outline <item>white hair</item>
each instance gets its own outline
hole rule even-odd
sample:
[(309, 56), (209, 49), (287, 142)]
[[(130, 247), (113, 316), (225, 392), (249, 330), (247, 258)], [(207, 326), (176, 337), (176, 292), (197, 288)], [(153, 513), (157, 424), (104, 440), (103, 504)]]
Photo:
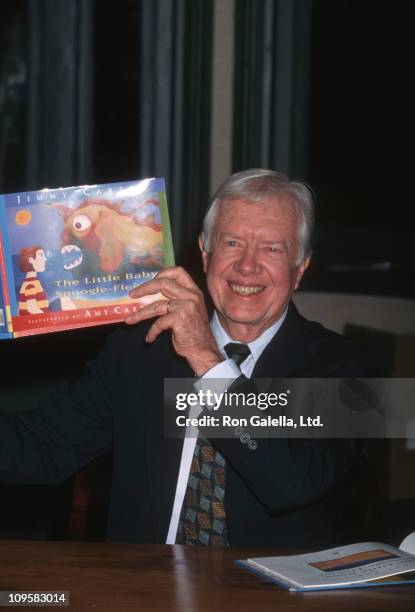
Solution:
[(209, 252), (215, 224), (221, 205), (226, 201), (241, 199), (251, 202), (259, 203), (270, 198), (284, 196), (288, 202), (295, 206), (300, 218), (298, 229), (298, 266), (311, 254), (311, 241), (314, 225), (314, 212), (313, 193), (310, 187), (304, 183), (297, 181), (290, 181), (284, 174), (265, 169), (252, 169), (239, 172), (232, 175), (221, 185), (214, 195), (205, 216), (201, 235), (205, 250)]

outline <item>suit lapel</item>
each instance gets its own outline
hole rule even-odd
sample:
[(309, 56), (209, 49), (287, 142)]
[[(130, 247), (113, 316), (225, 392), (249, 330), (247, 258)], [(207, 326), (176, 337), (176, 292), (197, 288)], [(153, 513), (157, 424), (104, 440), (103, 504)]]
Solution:
[(287, 315), (281, 327), (263, 352), (256, 364), (252, 374), (252, 378), (283, 378), (296, 375), (296, 373), (301, 371), (305, 364), (306, 332), (307, 321), (301, 316), (292, 301), (289, 305)]
[(157, 389), (153, 389), (153, 396), (148, 405), (146, 421), (146, 451), (148, 470), (148, 483), (152, 506), (153, 524), (156, 538), (156, 542), (165, 543), (172, 512), (181, 458), (183, 443), (182, 439), (167, 438), (164, 433), (164, 378), (188, 378), (190, 369), (185, 361), (174, 354), (169, 342), (169, 335), (165, 334), (154, 348), (156, 352), (155, 360), (158, 364), (159, 375)]

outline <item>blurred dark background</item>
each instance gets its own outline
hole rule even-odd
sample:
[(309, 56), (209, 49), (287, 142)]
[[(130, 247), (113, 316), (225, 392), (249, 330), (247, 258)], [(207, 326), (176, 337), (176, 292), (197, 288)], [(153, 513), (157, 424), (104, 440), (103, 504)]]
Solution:
[[(210, 194), (229, 173), (249, 167), (270, 167), (310, 183), (316, 194), (317, 218), (314, 260), (302, 286), (303, 291), (375, 296), (408, 302), (415, 298), (412, 248), (413, 218), (411, 122), (413, 111), (410, 82), (413, 40), (411, 15), (412, 3), (406, 0), (47, 0), (3, 0), (1, 10), (0, 35), (0, 193), (155, 176), (165, 176), (177, 260), (201, 278), (195, 242)], [(15, 410), (26, 409), (61, 376), (73, 375), (100, 347), (113, 326), (3, 342), (0, 346), (0, 407)], [(88, 497), (82, 479), (42, 493), (6, 487), (1, 488), (0, 537), (69, 537), (84, 537), (103, 537), (108, 488), (95, 468), (95, 498)], [(82, 506), (102, 505), (94, 520), (83, 515)]]

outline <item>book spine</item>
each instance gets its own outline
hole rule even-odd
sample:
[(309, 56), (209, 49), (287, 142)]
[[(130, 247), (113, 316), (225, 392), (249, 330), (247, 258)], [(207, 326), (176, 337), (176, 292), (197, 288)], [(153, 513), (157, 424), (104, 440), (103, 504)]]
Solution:
[(161, 221), (163, 229), (163, 243), (164, 259), (165, 267), (173, 267), (175, 264), (175, 259), (172, 238), (171, 228), (166, 197), (165, 186), (164, 190), (159, 193), (160, 211)]
[(12, 330), (11, 315), (9, 294), (6, 270), (6, 256), (3, 236), (4, 226), (2, 222), (3, 203), (1, 197), (0, 202), (0, 339), (7, 339), (13, 337)]
[[(0, 339), (4, 339), (9, 337), (7, 321), (7, 315), (5, 302), (4, 298), (3, 281), (0, 276)], [(1, 256), (1, 246), (0, 248), (0, 258)]]

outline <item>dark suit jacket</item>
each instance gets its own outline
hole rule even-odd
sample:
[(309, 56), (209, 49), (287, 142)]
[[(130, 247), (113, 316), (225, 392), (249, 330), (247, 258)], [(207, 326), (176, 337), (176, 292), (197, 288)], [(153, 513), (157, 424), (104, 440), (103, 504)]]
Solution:
[[(173, 504), (181, 455), (182, 440), (165, 438), (163, 432), (163, 377), (180, 378), (192, 376), (188, 364), (171, 350), (169, 334), (165, 334), (152, 345), (145, 345), (146, 326), (140, 325), (135, 327), (121, 327), (110, 338), (106, 347), (88, 367), (81, 378), (64, 386), (54, 395), (47, 398), (37, 411), (18, 416), (0, 415), (0, 480), (10, 483), (33, 484), (58, 483), (85, 465), (93, 458), (112, 450), (113, 454), (112, 492), (108, 528), (109, 540), (165, 543)], [(229, 538), (231, 545), (318, 546), (335, 545), (350, 537), (345, 521), (356, 497), (353, 487), (353, 475), (359, 455), (356, 443), (349, 440), (312, 440), (298, 439), (258, 440), (258, 449), (251, 451), (236, 439), (212, 441), (226, 459), (226, 505)], [(284, 323), (257, 363), (254, 372), (255, 377), (360, 377), (374, 375), (370, 362), (344, 338), (304, 319), (291, 303)]]

